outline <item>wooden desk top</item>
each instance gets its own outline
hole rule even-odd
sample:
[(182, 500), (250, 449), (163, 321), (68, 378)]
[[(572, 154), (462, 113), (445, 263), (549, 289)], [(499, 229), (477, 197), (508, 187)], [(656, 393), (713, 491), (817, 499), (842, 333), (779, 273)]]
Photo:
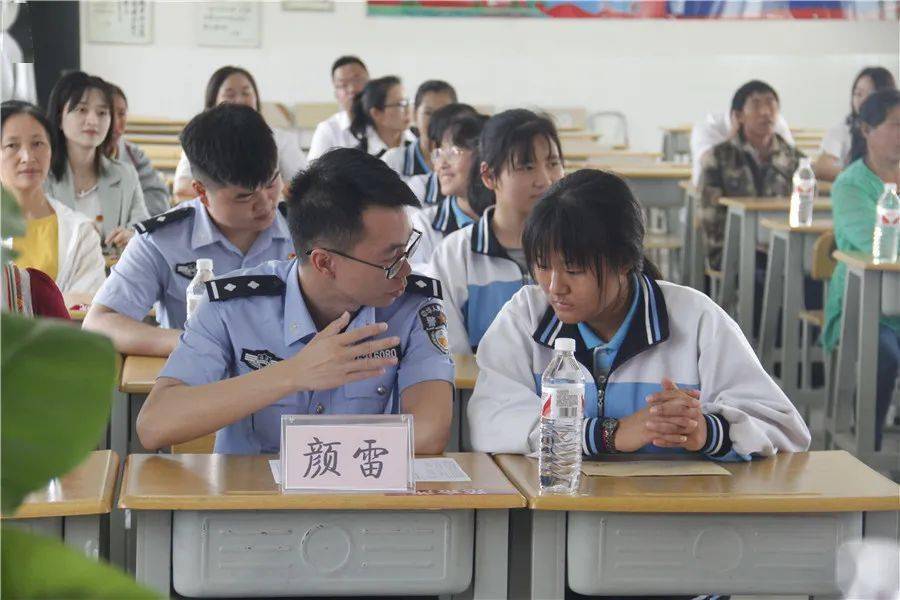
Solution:
[(845, 451), (827, 451), (779, 455), (744, 463), (720, 463), (733, 476), (637, 477), (582, 477), (580, 494), (575, 496), (551, 494), (540, 496), (538, 492), (537, 460), (517, 455), (502, 455), (495, 457), (502, 469), (526, 496), (530, 509), (620, 512), (678, 513), (758, 513), (889, 511), (900, 510), (900, 487), (868, 467)]
[(833, 221), (830, 219), (821, 219), (815, 220), (808, 226), (790, 226), (788, 219), (764, 218), (759, 221), (763, 226), (771, 230), (815, 234), (820, 234), (829, 232), (833, 230)]
[[(132, 355), (125, 357), (119, 389), (124, 393), (135, 394), (148, 394), (152, 388), (167, 359), (163, 357), (142, 356)], [(455, 384), (458, 389), (470, 390), (474, 388), (478, 373), (475, 357), (471, 355), (454, 355), (453, 359), (456, 367), (456, 380)]]
[(832, 255), (835, 259), (852, 267), (872, 271), (900, 272), (900, 262), (894, 263), (877, 263), (873, 262), (872, 256), (866, 253), (858, 251), (847, 251), (835, 250)]
[(454, 458), (473, 481), (462, 483), (423, 482), (418, 484), (416, 494), (341, 494), (282, 494), (275, 483), (268, 463), (275, 455), (246, 456), (215, 454), (184, 454), (170, 455), (138, 454), (130, 455), (126, 462), (119, 503), (120, 508), (148, 510), (266, 510), (289, 509), (338, 510), (424, 510), (510, 508), (525, 507), (525, 499), (507, 479), (489, 455), (480, 453), (448, 453), (444, 456)]
[[(741, 208), (748, 212), (764, 212), (779, 211), (788, 212), (790, 208), (790, 198), (786, 197), (722, 197), (717, 201), (721, 205), (732, 207)], [(827, 198), (818, 197), (814, 202), (814, 210), (831, 210), (831, 201)]]
[(463, 355), (453, 354), (453, 360), (456, 368), (455, 379), (455, 384), (457, 389), (470, 390), (474, 388), (479, 372), (474, 355)]
[(151, 159), (151, 163), (154, 168), (161, 171), (174, 171), (179, 163), (179, 158), (159, 158), (155, 159)]
[(18, 519), (103, 514), (111, 512), (119, 462), (118, 454), (110, 450), (93, 451), (83, 463), (62, 477), (53, 479), (47, 486), (28, 495), (13, 517), (2, 517)]
[(663, 179), (690, 180), (692, 167), (688, 164), (669, 162), (651, 162), (630, 164), (611, 162), (599, 162), (593, 160), (583, 166), (584, 168), (597, 169), (612, 172), (626, 179)]
[(119, 388), (121, 392), (129, 394), (148, 394), (152, 388), (167, 359), (163, 357), (143, 356), (132, 355), (125, 357)]

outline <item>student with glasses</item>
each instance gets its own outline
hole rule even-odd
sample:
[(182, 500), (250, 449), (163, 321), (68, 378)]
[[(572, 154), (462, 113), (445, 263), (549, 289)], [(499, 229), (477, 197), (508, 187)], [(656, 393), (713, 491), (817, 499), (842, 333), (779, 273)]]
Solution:
[(432, 160), (439, 183), (442, 199), (438, 204), (411, 212), (410, 217), (413, 226), (423, 231), (423, 240), (413, 258), (414, 263), (428, 263), (435, 249), (446, 236), (474, 222), (479, 216), (468, 201), (470, 177), (477, 150), (478, 139), (487, 117), (482, 115), (462, 114), (447, 122), (432, 152)]
[(387, 76), (370, 80), (359, 94), (354, 98), (351, 111), (350, 133), (358, 141), (357, 148), (381, 159), (390, 149), (404, 146), (416, 142), (416, 136), (408, 129), (410, 122), (410, 100), (406, 97), (403, 83), (397, 76)]
[(422, 235), (411, 227), (404, 208), (419, 204), (404, 182), (385, 163), (356, 149), (332, 149), (293, 180), (287, 201), (288, 224), (298, 257), (289, 261), (274, 261), (208, 282), (208, 298), (186, 324), (185, 332), (138, 416), (137, 429), (143, 446), (154, 449), (217, 432), (215, 452), (238, 454), (274, 453), (280, 450), (280, 417), (285, 414), (412, 414), (415, 418), (415, 452), (423, 454), (441, 454), (448, 440), (454, 375), (439, 281), (411, 274), (408, 259)]
[(422, 197), (419, 191), (425, 188), (426, 183), (434, 169), (431, 157), (433, 145), (429, 135), (429, 128), (432, 117), (436, 112), (447, 106), (457, 102), (456, 90), (448, 83), (441, 80), (427, 80), (417, 88), (413, 105), (413, 112), (415, 123), (416, 142), (405, 144), (387, 151), (382, 158), (391, 168), (395, 170), (410, 187), (421, 201)]

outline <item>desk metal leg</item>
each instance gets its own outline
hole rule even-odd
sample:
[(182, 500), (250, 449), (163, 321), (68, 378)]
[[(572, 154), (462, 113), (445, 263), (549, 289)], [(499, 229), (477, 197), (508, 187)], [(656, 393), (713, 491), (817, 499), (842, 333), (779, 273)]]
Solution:
[(783, 390), (790, 400), (799, 408), (807, 423), (810, 423), (810, 395), (801, 396), (798, 384), (799, 342), (799, 312), (804, 303), (803, 290), (803, 235), (788, 235), (786, 243), (784, 297), (782, 315), (782, 340), (781, 381)]
[(864, 513), (863, 530), (863, 538), (878, 538), (892, 540), (895, 542), (900, 542), (900, 511), (873, 511)]
[(507, 597), (507, 581), (509, 569), (508, 554), (509, 510), (476, 510), (474, 568), (472, 585), (465, 593), (452, 596), (453, 600), (492, 600)]
[(740, 264), (738, 274), (738, 292), (739, 296), (737, 313), (738, 317), (738, 322), (748, 341), (753, 344), (753, 319), (755, 300), (755, 293), (754, 286), (755, 280), (757, 225), (757, 213), (750, 211), (742, 214), (740, 229)]
[(741, 224), (742, 218), (734, 211), (729, 208), (726, 218), (725, 234), (721, 260), (722, 281), (719, 288), (717, 302), (725, 311), (730, 312), (734, 305), (736, 296), (736, 281), (738, 273), (739, 261)]
[(135, 580), (162, 593), (165, 597), (169, 597), (171, 585), (172, 525), (172, 511), (135, 511), (132, 516), (136, 518), (136, 547)]
[(848, 268), (846, 275), (841, 324), (841, 341), (838, 347), (833, 384), (826, 412), (826, 448), (833, 448), (837, 439), (850, 430), (850, 408), (855, 388), (855, 363), (858, 352), (857, 346), (859, 341), (860, 323), (860, 291), (861, 281), (858, 272)]
[(785, 275), (785, 240), (781, 236), (773, 235), (770, 242), (769, 258), (766, 274), (758, 346), (758, 355), (763, 366), (770, 374), (774, 374), (775, 353), (778, 317), (783, 308)]
[(566, 513), (562, 511), (544, 511), (534, 510), (532, 514), (531, 553), (531, 600), (563, 600), (565, 593), (566, 579), (565, 575), (566, 561)]
[(858, 332), (857, 379), (856, 420), (855, 426), (857, 455), (859, 459), (870, 464), (875, 455), (875, 440), (878, 350), (879, 332), (879, 319), (881, 300), (881, 273), (866, 270), (863, 274), (859, 309), (860, 319)]
[[(130, 396), (120, 391), (116, 391), (113, 399), (110, 426), (110, 447), (120, 458), (120, 477), (125, 460), (129, 453)], [(126, 534), (124, 518), (124, 511), (114, 506), (110, 514), (109, 535), (109, 562), (123, 570), (127, 567), (126, 556)]]
[(680, 280), (683, 285), (693, 287), (695, 274), (691, 271), (694, 263), (693, 256), (695, 242), (694, 238), (700, 233), (694, 230), (693, 225), (694, 218), (693, 211), (693, 202), (690, 192), (685, 189), (684, 196), (684, 222), (682, 226), (683, 235), (682, 236), (683, 245), (680, 257)]
[(67, 516), (64, 521), (63, 532), (63, 537), (66, 544), (76, 549), (91, 558), (98, 559), (100, 554), (100, 529), (101, 515)]

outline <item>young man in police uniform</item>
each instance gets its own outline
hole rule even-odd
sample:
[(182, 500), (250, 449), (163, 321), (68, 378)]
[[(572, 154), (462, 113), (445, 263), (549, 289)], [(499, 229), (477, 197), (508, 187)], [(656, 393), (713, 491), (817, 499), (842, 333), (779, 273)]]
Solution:
[[(186, 319), (186, 289), (196, 272), (195, 261), (199, 258), (212, 258), (217, 274), (254, 266), (270, 260), (290, 258), (293, 248), (285, 220), (276, 209), (282, 190), (281, 178), (277, 168), (277, 149), (270, 130), (258, 112), (245, 106), (225, 103), (195, 116), (182, 131), (181, 142), (195, 178), (193, 185), (198, 197), (174, 209), (136, 225), (139, 235), (134, 237), (95, 298), (84, 322), (84, 327), (108, 335), (121, 353), (168, 356), (175, 347)], [(155, 302), (159, 302), (159, 328), (143, 323), (143, 319)]]
[(245, 454), (278, 452), (280, 443), (280, 417), (284, 414), (358, 414), (413, 413), (416, 453), (442, 453), (449, 435), (454, 375), (438, 281), (411, 274), (408, 258), (421, 234), (411, 228), (404, 207), (419, 205), (411, 191), (385, 163), (359, 150), (337, 149), (323, 155), (293, 181), (287, 202), (289, 227), (298, 256), (296, 260), (273, 262), (229, 274), (207, 283), (208, 297), (188, 323), (183, 337), (161, 373), (138, 418), (137, 429), (142, 445), (151, 450), (217, 432), (215, 452)]

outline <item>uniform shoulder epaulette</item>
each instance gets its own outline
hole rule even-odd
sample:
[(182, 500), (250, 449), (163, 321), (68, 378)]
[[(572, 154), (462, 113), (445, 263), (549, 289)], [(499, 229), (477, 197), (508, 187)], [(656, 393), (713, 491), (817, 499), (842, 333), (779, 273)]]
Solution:
[(406, 292), (420, 295), (432, 298), (442, 299), (442, 283), (437, 279), (415, 274), (411, 274), (407, 278)]
[(212, 302), (248, 297), (261, 296), (274, 296), (283, 294), (286, 288), (284, 281), (276, 275), (245, 275), (215, 279), (205, 283), (209, 299)]
[(134, 224), (134, 229), (139, 233), (151, 233), (166, 225), (183, 220), (194, 213), (194, 207), (185, 207), (183, 208), (169, 211), (138, 223)]

